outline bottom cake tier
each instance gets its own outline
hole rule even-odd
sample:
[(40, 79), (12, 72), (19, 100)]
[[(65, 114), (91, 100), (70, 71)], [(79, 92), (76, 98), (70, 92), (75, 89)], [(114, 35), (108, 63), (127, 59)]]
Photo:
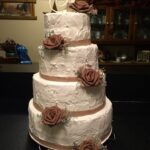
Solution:
[(42, 113), (34, 107), (33, 98), (29, 103), (29, 133), (32, 139), (39, 144), (47, 148), (49, 148), (59, 150), (71, 150), (74, 145), (80, 145), (81, 142), (88, 139), (97, 139), (101, 140), (101, 143), (103, 143), (108, 139), (111, 134), (112, 113), (112, 104), (108, 98), (106, 98), (106, 102), (104, 108), (99, 111), (99, 112), (89, 115), (82, 116), (78, 117), (70, 117), (67, 122), (64, 123), (60, 125), (52, 127), (45, 125), (42, 121)]

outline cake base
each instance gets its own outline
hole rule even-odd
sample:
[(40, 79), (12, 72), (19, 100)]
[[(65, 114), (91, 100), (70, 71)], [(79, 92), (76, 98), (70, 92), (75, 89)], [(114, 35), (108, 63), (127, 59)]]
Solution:
[(33, 104), (33, 100), (30, 101), (29, 106), (29, 134), (32, 139), (37, 143), (42, 146), (49, 149), (56, 150), (71, 150), (74, 148), (74, 144), (79, 145), (81, 140), (82, 141), (86, 139), (85, 138), (87, 139), (95, 137), (97, 141), (99, 139), (102, 144), (106, 142), (106, 141), (110, 136), (112, 132), (111, 122), (112, 120), (112, 104), (108, 98), (106, 98), (106, 104), (104, 108), (98, 112), (90, 115), (78, 117), (73, 117), (68, 120), (70, 121), (63, 125), (50, 128), (49, 126), (44, 125), (41, 121), (41, 112), (36, 109)]
[[(53, 143), (47, 142), (40, 139), (31, 133), (30, 129), (29, 131), (29, 135), (33, 141), (34, 141), (41, 146), (43, 146), (45, 148), (52, 150), (72, 150), (73, 148), (74, 147), (68, 146), (58, 145)], [(112, 127), (111, 127), (108, 132), (102, 140), (101, 143), (102, 144), (106, 142), (108, 140), (112, 133)]]

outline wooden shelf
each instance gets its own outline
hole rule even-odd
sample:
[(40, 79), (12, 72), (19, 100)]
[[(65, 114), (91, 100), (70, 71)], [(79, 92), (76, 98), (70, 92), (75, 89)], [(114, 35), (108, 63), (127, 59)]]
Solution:
[(110, 65), (117, 66), (115, 65), (119, 66), (117, 65), (121, 66), (119, 65), (124, 66), (150, 66), (150, 62), (146, 63), (147, 62), (136, 62), (134, 61), (122, 62), (109, 61), (107, 62), (100, 62), (100, 65)]
[(0, 64), (0, 73), (4, 73), (7, 72), (14, 73), (12, 72), (16, 73), (14, 72), (18, 73), (16, 72), (21, 73), (35, 73), (39, 71), (38, 67), (39, 67), (38, 63), (34, 63), (32, 64)]
[(100, 45), (131, 45), (135, 46), (142, 45), (150, 45), (150, 40), (134, 40), (136, 41), (130, 40), (107, 40), (97, 39), (93, 39), (92, 42), (93, 43)]
[[(99, 63), (99, 67), (104, 69), (107, 75), (108, 74), (150, 74), (150, 63), (133, 63), (118, 63), (106, 62), (102, 62), (104, 63)], [(39, 71), (39, 67), (38, 63), (35, 63), (31, 64), (0, 64), (0, 73), (18, 73), (35, 73)]]

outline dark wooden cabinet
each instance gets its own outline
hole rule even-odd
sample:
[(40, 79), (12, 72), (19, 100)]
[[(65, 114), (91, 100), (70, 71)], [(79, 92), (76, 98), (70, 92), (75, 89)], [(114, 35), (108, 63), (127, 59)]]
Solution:
[(110, 8), (110, 16), (109, 31), (108, 30), (109, 34), (110, 40), (114, 40), (121, 41), (119, 40), (127, 41), (131, 40), (131, 24), (132, 20), (131, 15), (131, 10), (130, 8), (118, 7), (116, 7), (112, 8), (114, 7)]
[(91, 32), (92, 40), (94, 40), (98, 42), (99, 41), (107, 40), (108, 36), (107, 31), (108, 31), (108, 27), (109, 23), (108, 24), (109, 18), (109, 9), (105, 6), (101, 7), (98, 7), (98, 14), (96, 15), (92, 15), (91, 18), (91, 30), (92, 28)]
[(133, 35), (133, 39), (139, 41), (137, 40), (144, 41), (150, 41), (150, 9), (148, 8), (137, 8), (136, 7), (134, 16)]
[(92, 36), (92, 40), (98, 43), (102, 41), (108, 42), (117, 41), (127, 41), (131, 40), (131, 32), (132, 28), (131, 21), (132, 23), (131, 12), (131, 8), (123, 7), (117, 7), (103, 6), (99, 6), (98, 9), (98, 15), (95, 15), (91, 16), (91, 22)]
[[(91, 15), (91, 36), (92, 42), (98, 44), (99, 48), (107, 55), (109, 52), (109, 58), (105, 60), (104, 61), (101, 65), (106, 64), (106, 63), (110, 65), (112, 63), (117, 62), (118, 58), (126, 56), (127, 58), (125, 61), (126, 65), (135, 64), (144, 66), (144, 62), (146, 65), (150, 63), (150, 8), (146, 7), (131, 7), (120, 5), (102, 5), (98, 4), (97, 7), (98, 11), (98, 15)], [(119, 59), (119, 63), (123, 63), (120, 61)], [(143, 58), (146, 57), (148, 58)], [(147, 59), (146, 61), (144, 60)]]
[(150, 13), (149, 8), (137, 8), (118, 6), (98, 6), (98, 14), (96, 15), (92, 15), (91, 18), (91, 28), (92, 34), (91, 32), (92, 39), (95, 43), (108, 44), (112, 43), (113, 42), (116, 44), (122, 43), (123, 44), (138, 44), (143, 42), (143, 44), (150, 42)]

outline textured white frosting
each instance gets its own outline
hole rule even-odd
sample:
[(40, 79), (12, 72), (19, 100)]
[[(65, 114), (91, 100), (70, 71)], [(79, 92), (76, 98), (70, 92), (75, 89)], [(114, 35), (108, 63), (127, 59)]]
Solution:
[[(90, 44), (88, 45), (77, 46), (70, 45), (66, 47), (63, 51), (57, 50), (47, 50), (42, 47), (44, 46), (39, 46), (39, 72), (33, 75), (33, 98), (34, 99), (30, 100), (28, 109), (29, 111), (29, 128), (32, 134), (36, 137), (44, 141), (62, 145), (67, 146), (73, 146), (74, 142), (80, 144), (84, 140), (95, 137), (96, 138), (98, 137), (104, 141), (108, 138), (110, 134), (106, 137), (106, 135), (111, 127), (112, 117), (112, 104), (105, 94), (105, 89), (106, 83), (104, 74), (103, 83), (101, 85), (94, 87), (83, 88), (79, 82), (61, 82), (51, 81), (41, 78), (39, 74), (40, 73), (48, 76), (63, 77), (77, 77), (79, 69), (84, 66), (90, 65), (92, 69), (99, 70), (97, 54), (98, 48), (96, 44)], [(56, 13), (48, 13), (44, 15), (45, 33), (47, 36), (50, 32), (54, 32), (56, 34), (61, 34), (65, 39), (73, 41), (77, 41), (90, 39), (91, 35), (90, 30), (90, 23), (89, 16), (83, 13), (69, 12), (58, 12)], [(51, 127), (47, 126), (42, 123), (42, 115), (40, 111), (35, 108), (33, 102), (44, 108), (47, 106), (49, 107), (57, 105), (59, 107), (65, 109), (69, 111), (79, 111), (90, 110), (98, 107), (105, 103), (105, 106), (99, 111), (93, 114), (84, 116), (76, 117), (70, 117), (66, 123), (57, 126)]]
[(49, 81), (44, 79), (40, 77), (39, 73), (35, 73), (33, 77), (33, 98), (35, 102), (44, 108), (47, 106), (48, 107), (54, 106), (56, 105), (60, 107), (68, 110), (77, 111), (91, 109), (95, 108), (103, 104), (106, 98), (105, 97), (105, 79), (104, 79), (102, 84), (98, 86), (94, 87), (90, 87), (86, 88), (82, 87), (79, 82), (61, 82)]
[[(94, 114), (80, 117), (70, 117), (68, 121), (65, 123), (54, 127), (50, 127), (46, 125), (43, 124), (41, 120), (41, 112), (36, 109), (33, 104), (33, 100), (30, 101), (29, 106), (29, 128), (33, 135), (34, 135), (40, 139), (49, 142), (62, 145), (68, 146), (73, 145), (74, 142), (79, 143), (89, 138), (98, 137), (101, 139), (108, 130), (111, 126), (112, 116), (112, 105), (111, 103), (107, 98), (105, 107), (100, 111)], [(102, 139), (105, 140), (107, 139)]]
[(47, 75), (51, 76), (72, 77), (76, 77), (77, 75), (77, 73), (80, 67), (85, 66), (88, 64), (91, 65), (92, 68), (97, 70), (99, 68), (98, 65), (97, 52), (98, 50), (97, 45), (93, 44), (88, 45), (84, 46), (67, 47), (66, 50), (61, 51), (59, 50), (48, 50), (44, 49), (41, 45), (39, 48), (39, 71), (44, 74)]
[(87, 14), (74, 12), (57, 12), (55, 13), (46, 13), (44, 16), (44, 22), (45, 34), (49, 33), (54, 31), (55, 34), (60, 34), (65, 38), (70, 39), (72, 41), (88, 39), (92, 38), (91, 37), (91, 35), (90, 30), (91, 32), (89, 16)]

